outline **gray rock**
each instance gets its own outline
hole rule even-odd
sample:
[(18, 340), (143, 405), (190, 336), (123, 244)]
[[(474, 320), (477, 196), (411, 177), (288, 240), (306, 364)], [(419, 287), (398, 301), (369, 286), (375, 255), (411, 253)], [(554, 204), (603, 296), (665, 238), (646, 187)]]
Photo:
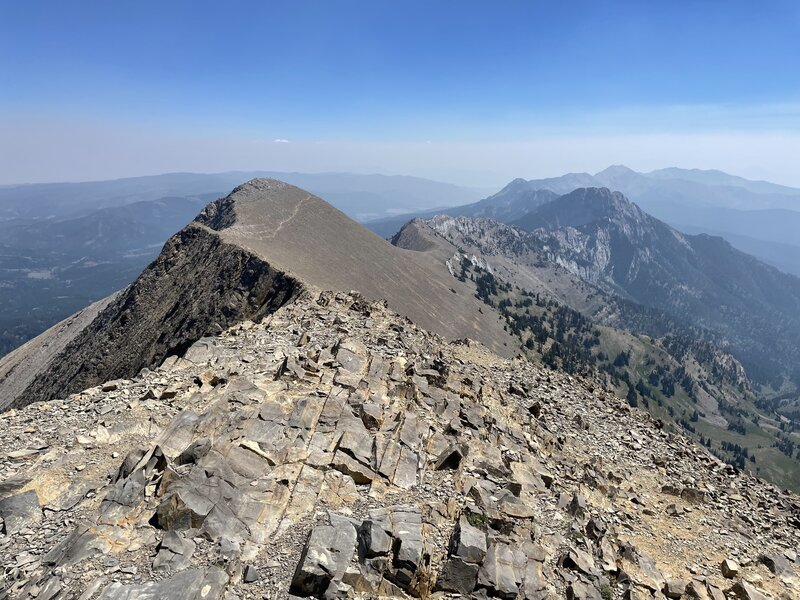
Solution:
[(245, 583), (252, 583), (258, 581), (260, 578), (260, 574), (258, 570), (254, 566), (250, 565), (246, 565), (243, 572), (242, 577), (242, 581)]
[(436, 583), (436, 588), (438, 591), (451, 592), (466, 595), (472, 592), (476, 584), (479, 570), (479, 566), (475, 564), (467, 562), (455, 556), (451, 556), (445, 563)]
[(604, 600), (598, 589), (593, 585), (580, 581), (574, 581), (567, 586), (566, 593), (567, 600)]
[(103, 545), (99, 543), (98, 537), (87, 523), (81, 523), (71, 533), (42, 557), (42, 563), (46, 565), (59, 566), (70, 566), (102, 551)]
[(681, 492), (681, 498), (688, 502), (692, 504), (698, 504), (702, 503), (705, 499), (705, 492), (696, 488), (686, 487)]
[(792, 565), (785, 557), (777, 553), (767, 553), (759, 556), (759, 561), (763, 564), (774, 574), (779, 576), (789, 574), (792, 572)]
[(207, 570), (203, 569), (194, 569), (181, 572), (169, 578), (156, 582), (126, 585), (116, 582), (106, 587), (97, 600), (215, 600), (220, 598), (228, 581), (228, 577), (223, 570), (217, 567), (212, 567)]
[(379, 476), (370, 468), (344, 452), (337, 450), (331, 463), (332, 468), (350, 476), (356, 484), (369, 484)]
[(686, 593), (689, 582), (687, 580), (670, 578), (666, 580), (662, 591), (667, 598), (678, 599), (685, 595)]
[(730, 598), (737, 600), (770, 600), (768, 596), (758, 590), (751, 584), (744, 581), (739, 581), (726, 591), (726, 595)]
[(348, 454), (365, 465), (371, 467), (374, 463), (373, 437), (364, 429), (360, 431), (345, 431), (340, 440), (338, 449)]
[(365, 520), (359, 528), (358, 532), (359, 552), (360, 558), (371, 558), (388, 555), (391, 549), (392, 542), (389, 536), (382, 527), (378, 526), (370, 520)]
[(736, 562), (729, 558), (727, 558), (721, 562), (721, 569), (722, 575), (726, 578), (730, 579), (734, 578), (738, 575), (739, 571), (739, 566)]
[(175, 465), (193, 464), (198, 462), (199, 460), (207, 455), (211, 449), (211, 440), (207, 438), (202, 438), (191, 443), (175, 460)]
[(451, 544), (451, 554), (459, 558), (465, 562), (476, 564), (481, 564), (487, 552), (486, 536), (484, 532), (477, 528), (471, 525), (466, 517), (462, 516), (459, 520), (458, 524), (454, 532)]
[(63, 585), (61, 576), (55, 575), (48, 578), (36, 597), (36, 600), (51, 600), (57, 596), (62, 591)]
[(562, 560), (564, 567), (580, 572), (584, 574), (593, 576), (598, 574), (592, 555), (582, 550), (573, 548), (564, 556)]
[(514, 568), (515, 559), (513, 549), (508, 544), (498, 543), (493, 543), (489, 547), (485, 558), (479, 571), (478, 580), (479, 585), (488, 589), (491, 595), (510, 600), (516, 598), (518, 593), (518, 586), (519, 580)]
[(311, 532), (303, 551), (290, 585), (290, 593), (301, 596), (310, 596), (322, 598), (331, 583), (335, 581), (340, 582), (350, 562), (355, 551), (356, 539), (356, 530), (348, 524), (337, 527), (329, 526), (316, 526)]
[(184, 569), (191, 564), (191, 558), (196, 548), (195, 542), (189, 539), (184, 538), (180, 533), (172, 531), (168, 531), (164, 536), (158, 548), (158, 552), (153, 563), (154, 570), (170, 569), (176, 571)]
[(32, 490), (6, 497), (0, 501), (0, 517), (4, 522), (4, 533), (10, 536), (16, 534), (21, 530), (41, 522), (43, 516), (36, 491)]

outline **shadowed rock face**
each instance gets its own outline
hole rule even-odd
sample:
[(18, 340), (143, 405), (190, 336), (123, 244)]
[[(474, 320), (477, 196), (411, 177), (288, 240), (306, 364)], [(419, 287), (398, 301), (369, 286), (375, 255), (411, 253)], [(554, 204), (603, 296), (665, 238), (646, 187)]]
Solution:
[[(132, 285), (78, 319), (71, 318), (72, 327), (60, 325), (40, 336), (0, 361), (0, 410), (68, 395), (107, 380), (132, 377), (143, 368), (154, 368), (170, 355), (179, 354), (201, 337), (215, 334), (240, 321), (260, 319), (294, 298), (303, 289), (359, 290), (368, 300), (386, 299), (390, 307), (428, 329), (450, 339), (469, 337), (479, 340), (503, 355), (515, 347), (499, 320), (481, 312), (471, 284), (454, 280), (447, 271), (445, 262), (455, 250), (441, 239), (418, 252), (397, 248), (368, 231), (322, 200), (294, 186), (270, 179), (250, 181), (206, 207), (196, 220), (169, 240), (158, 257)], [(18, 378), (24, 364), (25, 378)]]
[(231, 325), (246, 319), (256, 319), (272, 312), (294, 297), (301, 288), (299, 282), (272, 268), (267, 262), (233, 245), (224, 243), (218, 236), (199, 225), (190, 225), (168, 241), (161, 254), (132, 285), (120, 294), (85, 327), (24, 391), (13, 400), (10, 406), (23, 406), (31, 402), (67, 395), (108, 380), (133, 376), (142, 368), (155, 366), (169, 355), (180, 354), (200, 337), (219, 332)]

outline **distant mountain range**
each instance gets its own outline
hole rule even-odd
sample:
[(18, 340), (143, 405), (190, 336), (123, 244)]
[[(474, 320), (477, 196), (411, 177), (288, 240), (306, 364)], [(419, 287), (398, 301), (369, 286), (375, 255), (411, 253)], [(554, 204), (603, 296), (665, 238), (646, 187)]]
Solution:
[(475, 189), (409, 176), (366, 175), (347, 173), (289, 173), (265, 171), (237, 172), (211, 174), (177, 173), (91, 182), (39, 184), (0, 186), (0, 220), (58, 218), (83, 215), (96, 209), (172, 197), (221, 197), (243, 181), (261, 177), (277, 178), (326, 197), (341, 210), (356, 220), (374, 219), (395, 214), (470, 203), (486, 196), (488, 190)]
[[(787, 272), (800, 275), (800, 190), (763, 181), (753, 181), (720, 172), (671, 168), (643, 174), (622, 166), (612, 166), (596, 174), (572, 173), (553, 178), (534, 180), (515, 179), (499, 192), (478, 203), (487, 206), (503, 206), (504, 210), (491, 214), (490, 209), (482, 215), (510, 223), (533, 207), (530, 200), (546, 190), (560, 196), (578, 188), (602, 187), (621, 192), (650, 214), (686, 233), (707, 233), (723, 237), (735, 247)], [(433, 215), (428, 211), (368, 222), (367, 226), (379, 235), (390, 238), (410, 217), (428, 218)], [(454, 216), (474, 216), (471, 205), (452, 207), (440, 213)]]

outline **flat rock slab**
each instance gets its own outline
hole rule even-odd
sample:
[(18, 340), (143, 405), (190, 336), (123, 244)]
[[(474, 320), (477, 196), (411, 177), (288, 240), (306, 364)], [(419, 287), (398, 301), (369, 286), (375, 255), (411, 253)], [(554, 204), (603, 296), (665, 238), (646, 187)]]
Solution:
[(141, 584), (124, 585), (116, 582), (105, 588), (98, 600), (215, 600), (221, 597), (229, 577), (220, 569), (214, 566), (209, 569), (194, 569), (182, 572), (169, 578), (160, 581)]
[(35, 524), (41, 522), (43, 517), (37, 494), (34, 490), (24, 492), (7, 497), (0, 501), (0, 516), (5, 522), (4, 530), (6, 535), (12, 535), (18, 532), (24, 528)]

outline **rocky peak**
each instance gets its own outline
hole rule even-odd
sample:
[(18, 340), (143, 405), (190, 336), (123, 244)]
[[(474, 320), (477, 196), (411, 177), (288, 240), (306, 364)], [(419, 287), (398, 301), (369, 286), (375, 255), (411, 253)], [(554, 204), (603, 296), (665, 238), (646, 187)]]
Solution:
[(623, 165), (612, 165), (595, 174), (594, 178), (604, 186), (614, 189), (628, 189), (632, 185), (644, 178), (641, 174)]
[(578, 188), (540, 207), (513, 224), (530, 231), (537, 228), (556, 229), (563, 227), (579, 228), (597, 222), (613, 222), (630, 226), (639, 226), (647, 223), (647, 215), (621, 193), (612, 191), (608, 188)]
[(638, 175), (637, 172), (624, 165), (611, 165), (603, 170), (595, 174), (595, 177), (627, 176)]
[(522, 178), (516, 178), (510, 182), (503, 188), (497, 194), (504, 194), (509, 193), (529, 190), (530, 188), (528, 181)]
[(385, 298), (393, 308), (428, 328), (450, 339), (469, 337), (482, 341), (500, 353), (512, 354), (511, 338), (497, 319), (481, 312), (471, 284), (452, 280), (445, 266), (454, 249), (431, 234), (432, 243), (415, 250), (401, 249), (382, 240), (321, 199), (301, 189), (273, 179), (255, 179), (236, 188), (232, 193), (208, 205), (194, 221), (168, 241), (159, 256), (130, 286), (80, 318), (71, 318), (0, 360), (0, 409), (65, 396), (109, 379), (130, 378), (144, 368), (155, 368), (168, 354), (179, 354), (197, 340), (247, 319), (259, 319), (280, 307), (305, 289), (358, 290), (371, 300)]

